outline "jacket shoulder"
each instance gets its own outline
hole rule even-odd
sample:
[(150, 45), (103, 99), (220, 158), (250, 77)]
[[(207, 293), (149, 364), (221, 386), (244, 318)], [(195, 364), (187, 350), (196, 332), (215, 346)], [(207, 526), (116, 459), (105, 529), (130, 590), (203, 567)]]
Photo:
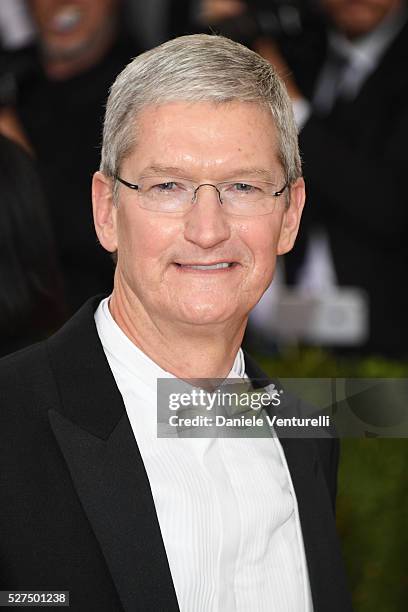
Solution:
[(45, 342), (39, 342), (16, 352), (1, 358), (0, 361), (0, 380), (1, 398), (5, 391), (14, 389), (16, 391), (21, 390), (23, 385), (31, 379), (34, 379), (39, 370), (47, 366), (47, 352)]
[(42, 427), (47, 418), (47, 410), (58, 401), (58, 396), (48, 357), (47, 345), (44, 341), (21, 350), (5, 357), (0, 360), (0, 416), (2, 437), (16, 436), (20, 438), (24, 431), (33, 435), (38, 426)]

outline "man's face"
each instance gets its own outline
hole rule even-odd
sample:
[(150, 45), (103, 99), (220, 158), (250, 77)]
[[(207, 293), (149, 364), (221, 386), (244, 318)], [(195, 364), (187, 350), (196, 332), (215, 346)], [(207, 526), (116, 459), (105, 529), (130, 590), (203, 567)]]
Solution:
[(61, 59), (75, 57), (94, 44), (94, 40), (104, 35), (105, 32), (110, 32), (114, 15), (117, 9), (118, 0), (29, 0), (29, 6), (39, 31), (42, 43), (47, 54), (51, 57)]
[(395, 10), (402, 4), (402, 0), (320, 0), (323, 8), (331, 20), (337, 28), (350, 38), (354, 38), (369, 33), (377, 27), (391, 11)]
[[(235, 319), (243, 320), (271, 282), (276, 262), (276, 255), (290, 250), (296, 234), (303, 204), (304, 190), (302, 178), (292, 189), (292, 206), (286, 211), (286, 194), (279, 197), (273, 213), (255, 217), (230, 216), (223, 212), (216, 190), (211, 187), (200, 187), (193, 209), (185, 213), (162, 213), (149, 211), (137, 205), (140, 195), (120, 184), (118, 207), (112, 209), (112, 223), (101, 229), (98, 210), (101, 190), (97, 173), (94, 179), (94, 203), (96, 226), (101, 243), (110, 251), (118, 250), (116, 279), (152, 319), (199, 325), (224, 322)], [(219, 105), (203, 102), (189, 104), (181, 102), (146, 108), (139, 117), (137, 124), (137, 146), (121, 166), (120, 177), (130, 182), (137, 182), (140, 177), (155, 174), (154, 168), (171, 168), (166, 174), (200, 183), (215, 183), (227, 180), (248, 178), (249, 169), (263, 171), (278, 179), (280, 188), (285, 184), (284, 172), (279, 161), (275, 129), (271, 114), (252, 103), (232, 103)], [(233, 264), (224, 269), (198, 270), (188, 266), (221, 263)], [(159, 177), (164, 172), (157, 170)]]

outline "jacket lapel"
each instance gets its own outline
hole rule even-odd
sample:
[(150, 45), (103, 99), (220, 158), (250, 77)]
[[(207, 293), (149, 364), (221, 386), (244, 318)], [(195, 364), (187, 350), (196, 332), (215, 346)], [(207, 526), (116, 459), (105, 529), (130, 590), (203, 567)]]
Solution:
[[(297, 437), (285, 438), (280, 437), (280, 442), (284, 451), (297, 499), (314, 609), (315, 612), (330, 610), (334, 612), (346, 612), (352, 609), (336, 528), (334, 513), (328, 487), (324, 477), (317, 445), (331, 443), (327, 438), (319, 439)], [(272, 380), (266, 376), (249, 355), (245, 354), (246, 372), (256, 387), (264, 387), (273, 382), (279, 388), (276, 380)], [(281, 416), (292, 416), (298, 414), (298, 409), (294, 401), (287, 406), (283, 403), (278, 409), (282, 412)]]
[(61, 402), (61, 410), (49, 410), (49, 421), (62, 452), (85, 513), (94, 531), (126, 612), (137, 610), (149, 612), (153, 610), (175, 612), (179, 609), (148, 479), (121, 397), (106, 359), (96, 331), (93, 316), (101, 296), (88, 302), (48, 343), (51, 366), (57, 381)]
[(280, 439), (286, 457), (298, 503), (299, 513), (308, 568), (309, 577), (315, 612), (326, 610), (334, 612), (346, 612), (352, 609), (335, 523), (335, 518), (327, 485), (324, 479), (322, 467), (315, 448), (315, 440), (298, 438)]

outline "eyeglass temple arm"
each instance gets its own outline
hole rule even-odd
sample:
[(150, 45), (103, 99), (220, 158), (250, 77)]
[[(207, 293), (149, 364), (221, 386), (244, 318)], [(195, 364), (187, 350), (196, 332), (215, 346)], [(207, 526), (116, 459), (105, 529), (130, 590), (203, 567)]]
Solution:
[(116, 174), (115, 173), (114, 178), (121, 183), (129, 188), (134, 190), (138, 190), (139, 189), (139, 185), (128, 182), (121, 178)]
[(286, 182), (284, 186), (278, 191), (273, 194), (274, 197), (279, 197), (285, 190), (289, 185), (289, 182)]

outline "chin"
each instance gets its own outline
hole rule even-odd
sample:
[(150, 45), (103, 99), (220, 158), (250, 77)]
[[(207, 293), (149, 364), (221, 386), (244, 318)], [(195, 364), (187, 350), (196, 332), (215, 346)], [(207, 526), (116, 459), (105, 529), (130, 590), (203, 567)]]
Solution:
[(368, 12), (355, 6), (355, 10), (351, 9), (349, 13), (345, 14), (342, 19), (339, 20), (339, 27), (348, 35), (354, 37), (362, 36), (373, 29), (376, 25), (376, 19)]
[(237, 316), (237, 311), (231, 308), (231, 304), (227, 304), (223, 307), (221, 303), (215, 304), (205, 304), (201, 303), (192, 305), (184, 304), (179, 318), (184, 322), (192, 324), (201, 325), (221, 324)]

